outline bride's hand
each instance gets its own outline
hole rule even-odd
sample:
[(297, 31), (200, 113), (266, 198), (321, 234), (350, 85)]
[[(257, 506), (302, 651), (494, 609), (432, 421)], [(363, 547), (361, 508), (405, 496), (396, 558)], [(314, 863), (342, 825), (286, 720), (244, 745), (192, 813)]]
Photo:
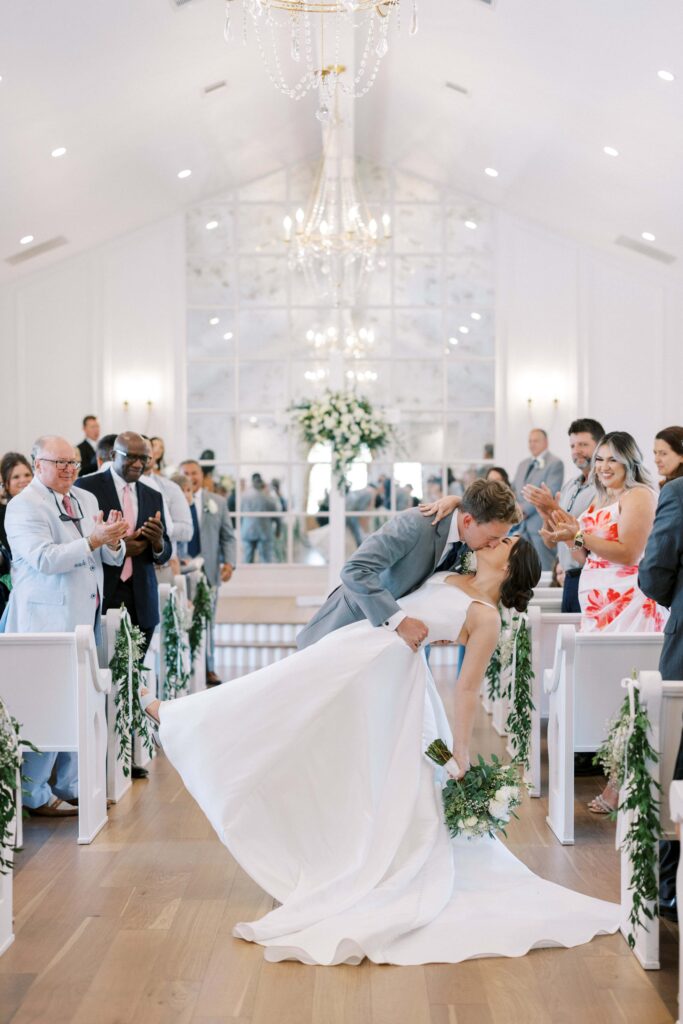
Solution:
[[(461, 780), (469, 769), (471, 767), (469, 757), (467, 754), (458, 755), (454, 754), (452, 759), (445, 765), (448, 776), (456, 781)], [(457, 771), (455, 770), (454, 763), (457, 765)]]
[(447, 516), (455, 511), (461, 502), (461, 498), (454, 496), (446, 496), (433, 502), (427, 503), (423, 502), (418, 507), (423, 516), (428, 517), (433, 515), (432, 525), (435, 525)]

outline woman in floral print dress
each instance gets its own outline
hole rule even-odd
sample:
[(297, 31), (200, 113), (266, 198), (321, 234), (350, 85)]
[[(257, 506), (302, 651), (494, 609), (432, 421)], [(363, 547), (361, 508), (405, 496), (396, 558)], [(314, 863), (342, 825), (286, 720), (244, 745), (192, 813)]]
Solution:
[[(578, 519), (563, 511), (555, 512), (543, 533), (556, 542), (564, 542), (570, 547), (577, 562), (583, 565), (579, 589), (583, 632), (662, 632), (669, 613), (646, 595), (638, 588), (638, 566), (654, 521), (657, 497), (648, 473), (643, 466), (643, 457), (634, 439), (627, 433), (618, 431), (607, 434), (596, 449), (592, 467), (597, 495), (596, 501)], [(595, 813), (608, 813), (616, 807), (618, 794), (610, 782), (604, 792), (588, 805)]]

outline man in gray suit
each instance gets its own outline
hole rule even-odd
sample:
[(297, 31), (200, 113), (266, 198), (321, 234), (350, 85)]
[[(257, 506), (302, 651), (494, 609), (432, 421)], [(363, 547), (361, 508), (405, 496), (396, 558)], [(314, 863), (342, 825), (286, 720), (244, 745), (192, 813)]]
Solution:
[[(665, 637), (659, 667), (663, 680), (674, 681), (683, 679), (683, 477), (667, 482), (662, 490), (653, 527), (639, 568), (638, 583), (644, 593), (659, 604), (670, 609), (671, 613), (665, 627)], [(677, 921), (676, 876), (681, 845), (676, 841), (660, 842), (660, 870), (659, 903), (660, 915)], [(675, 779), (683, 779), (683, 732), (673, 775)]]
[[(186, 460), (180, 464), (180, 471), (190, 480), (193, 490), (193, 503), (190, 508), (193, 524), (193, 535), (187, 546), (187, 554), (192, 558), (202, 555), (204, 572), (210, 585), (214, 588), (214, 614), (219, 584), (230, 580), (236, 561), (236, 547), (235, 536), (225, 498), (203, 488), (203, 474), (201, 465), (194, 460)], [(215, 671), (215, 654), (213, 628), (207, 632), (207, 671), (206, 682), (208, 686), (217, 685), (222, 681)]]
[[(245, 562), (254, 563), (257, 553), (260, 562), (269, 563), (274, 561), (273, 541), (274, 537), (274, 519), (264, 515), (243, 515), (241, 523), (241, 536), (244, 549)], [(281, 510), (281, 506), (271, 494), (267, 493), (265, 482), (259, 473), (252, 473), (251, 486), (241, 497), (241, 513), (276, 513)]]
[(366, 618), (375, 626), (395, 630), (408, 646), (417, 651), (427, 636), (427, 628), (420, 620), (408, 617), (396, 601), (415, 590), (435, 572), (453, 568), (464, 544), (475, 550), (485, 547), (496, 547), (521, 516), (512, 491), (502, 483), (478, 479), (468, 488), (462, 499), (453, 499), (453, 509), (435, 526), (417, 509), (409, 509), (388, 520), (382, 528), (368, 536), (341, 571), (342, 582), (298, 636), (298, 648), (307, 647), (335, 629)]
[(522, 511), (523, 520), (519, 533), (531, 542), (539, 555), (543, 570), (551, 570), (557, 553), (556, 547), (547, 548), (539, 532), (543, 525), (543, 520), (537, 508), (523, 497), (523, 487), (530, 485), (539, 488), (545, 483), (553, 496), (562, 488), (564, 473), (564, 463), (549, 451), (547, 433), (539, 428), (534, 428), (530, 432), (528, 441), (530, 456), (519, 464), (513, 482), (513, 487)]

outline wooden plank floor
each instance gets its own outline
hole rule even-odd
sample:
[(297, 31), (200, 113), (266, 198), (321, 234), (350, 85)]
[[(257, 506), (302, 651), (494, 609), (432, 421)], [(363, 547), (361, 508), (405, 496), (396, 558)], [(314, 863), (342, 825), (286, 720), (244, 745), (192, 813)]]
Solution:
[[(75, 821), (51, 823), (27, 821), (25, 850), (18, 855), (15, 882), (16, 942), (0, 960), (0, 1024), (375, 1024), (612, 1024), (662, 1024), (676, 1019), (677, 927), (662, 923), (662, 972), (643, 972), (620, 936), (602, 937), (573, 950), (538, 950), (521, 959), (485, 959), (459, 964), (403, 968), (363, 964), (357, 967), (314, 968), (293, 963), (266, 964), (260, 948), (231, 938), (233, 923), (262, 915), (272, 901), (241, 871), (223, 847), (163, 756), (153, 764), (149, 781), (135, 783), (132, 792), (110, 812), (110, 823), (90, 847), (77, 846)], [(537, 873), (591, 895), (617, 900), (619, 888), (613, 824), (583, 810), (587, 798), (597, 789), (597, 778), (578, 782), (576, 846), (562, 848), (545, 825), (546, 800), (529, 800), (509, 831), (509, 846)], [(481, 711), (474, 746), (486, 756), (504, 746)], [(450, 686), (443, 671), (442, 691), (448, 706)]]

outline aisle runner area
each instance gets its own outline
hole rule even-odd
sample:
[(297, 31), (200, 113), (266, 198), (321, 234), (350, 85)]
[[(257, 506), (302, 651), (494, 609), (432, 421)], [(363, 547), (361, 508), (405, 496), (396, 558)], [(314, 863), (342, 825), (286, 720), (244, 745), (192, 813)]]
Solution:
[[(620, 936), (608, 936), (572, 950), (538, 950), (519, 960), (479, 960), (453, 966), (312, 968), (297, 964), (266, 964), (261, 949), (231, 938), (233, 924), (265, 914), (273, 902), (235, 865), (163, 756), (153, 763), (149, 782), (136, 782), (131, 792), (110, 811), (110, 823), (90, 847), (76, 846), (74, 820), (52, 824), (35, 818), (27, 822), (15, 880), (16, 943), (0, 960), (0, 1024), (68, 1024), (281, 1024), (454, 1024), (524, 1024), (570, 1020), (659, 1024), (675, 1020), (677, 932), (671, 924), (662, 925), (662, 971), (643, 973)], [(617, 901), (619, 892), (613, 824), (584, 810), (600, 780), (577, 779), (577, 844), (560, 848), (545, 825), (546, 800), (528, 801), (509, 831), (509, 846), (535, 873), (597, 897)], [(480, 711), (474, 745), (484, 756), (503, 752), (503, 743)], [(451, 703), (450, 671), (440, 670), (441, 690), (448, 708)]]

